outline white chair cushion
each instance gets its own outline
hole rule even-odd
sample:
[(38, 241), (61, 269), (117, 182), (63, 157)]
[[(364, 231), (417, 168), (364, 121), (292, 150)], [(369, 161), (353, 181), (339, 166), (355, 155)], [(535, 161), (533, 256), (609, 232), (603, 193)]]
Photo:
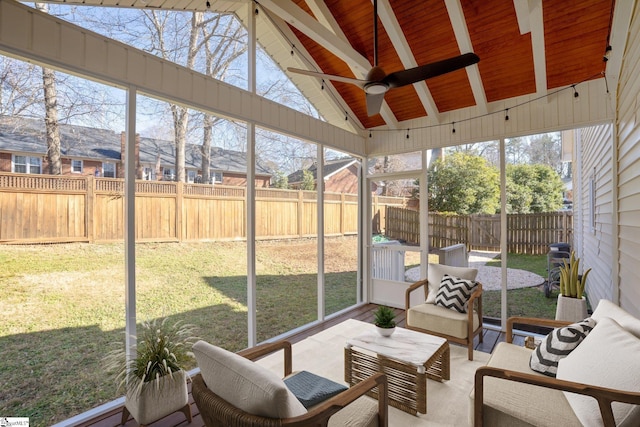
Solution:
[(605, 317), (613, 319), (622, 327), (640, 339), (640, 319), (633, 316), (617, 305), (610, 301), (605, 299), (601, 299), (591, 317), (597, 322), (601, 319)]
[[(621, 326), (615, 320), (604, 317), (599, 320), (594, 328), (576, 349), (558, 363), (557, 378), (570, 381), (627, 391), (640, 391), (640, 340)], [(564, 392), (567, 399), (573, 410), (584, 426), (602, 426), (603, 424), (598, 405), (596, 400), (590, 397), (572, 393)], [(612, 407), (617, 426), (640, 426), (640, 406), (613, 402)]]
[(446, 274), (463, 279), (475, 281), (478, 271), (476, 268), (456, 267), (445, 265), (429, 263), (427, 268), (428, 290), (428, 294), (425, 302), (432, 304), (435, 303), (436, 296), (440, 287), (442, 277)]
[[(467, 324), (468, 322), (468, 314), (459, 312), (437, 305), (424, 303), (412, 307), (408, 310), (406, 323), (411, 326), (420, 328), (452, 336), (463, 339), (467, 338), (468, 334)], [(480, 324), (477, 313), (474, 310), (473, 323), (473, 328), (474, 332)]]
[(283, 380), (274, 373), (259, 365), (243, 357), (200, 340), (193, 345), (193, 352), (195, 356), (203, 378), (208, 388), (214, 393), (232, 405), (250, 414), (273, 418), (289, 418), (305, 414), (307, 411), (304, 407), (285, 385)]

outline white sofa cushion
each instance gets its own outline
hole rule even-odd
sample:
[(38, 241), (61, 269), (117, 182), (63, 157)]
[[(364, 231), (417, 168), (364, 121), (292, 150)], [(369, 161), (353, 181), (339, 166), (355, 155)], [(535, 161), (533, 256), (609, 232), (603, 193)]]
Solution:
[(203, 378), (208, 388), (214, 393), (234, 406), (250, 414), (273, 418), (287, 418), (304, 415), (307, 411), (304, 407), (276, 374), (261, 366), (239, 355), (200, 340), (193, 345), (193, 352), (195, 356)]
[(430, 263), (428, 265), (427, 277), (428, 281), (428, 292), (426, 302), (431, 304), (435, 303), (436, 296), (438, 292), (444, 274), (448, 274), (459, 278), (468, 280), (475, 281), (478, 271), (476, 268), (456, 267), (445, 265)]
[[(485, 377), (484, 388), (484, 425), (489, 426), (529, 427), (533, 426), (544, 427), (581, 427), (580, 421), (573, 413), (567, 400), (561, 391), (518, 382), (489, 377)], [(544, 376), (529, 369), (529, 361), (531, 350), (517, 345), (501, 342), (495, 348), (487, 364), (491, 367), (496, 367), (539, 376)], [(470, 419), (473, 419), (473, 409), (475, 394), (475, 390), (470, 393)]]
[(640, 319), (633, 316), (620, 307), (610, 301), (605, 299), (601, 299), (598, 304), (591, 317), (597, 322), (601, 319), (605, 317), (613, 319), (622, 327), (640, 339)]
[[(626, 391), (640, 391), (640, 340), (621, 326), (611, 318), (604, 317), (599, 319), (595, 327), (576, 349), (559, 362), (557, 376), (560, 379)], [(576, 415), (585, 426), (599, 426), (603, 425), (597, 401), (590, 397), (568, 392), (563, 392)], [(614, 402), (612, 406), (617, 426), (640, 426), (640, 406)]]

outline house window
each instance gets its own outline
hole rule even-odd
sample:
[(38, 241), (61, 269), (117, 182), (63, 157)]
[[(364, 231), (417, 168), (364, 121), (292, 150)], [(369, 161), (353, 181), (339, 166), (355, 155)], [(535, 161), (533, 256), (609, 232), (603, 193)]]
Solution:
[(214, 182), (217, 183), (222, 183), (223, 179), (223, 173), (221, 172), (216, 172), (213, 174)]
[(42, 163), (41, 158), (37, 157), (26, 156), (14, 155), (12, 165), (14, 174), (15, 173), (42, 174)]
[(190, 183), (194, 183), (195, 181), (196, 175), (196, 171), (194, 170), (188, 170), (187, 173), (187, 182)]
[(102, 165), (102, 175), (103, 177), (114, 178), (116, 177), (116, 167), (115, 163), (105, 162)]
[(147, 181), (155, 180), (156, 178), (155, 173), (155, 169), (151, 167), (144, 167), (143, 174), (143, 180), (149, 180)]
[(174, 181), (175, 179), (175, 170), (170, 168), (164, 168), (163, 171), (163, 180), (168, 181)]
[(72, 173), (82, 173), (83, 169), (83, 161), (81, 160), (71, 160), (71, 169)]

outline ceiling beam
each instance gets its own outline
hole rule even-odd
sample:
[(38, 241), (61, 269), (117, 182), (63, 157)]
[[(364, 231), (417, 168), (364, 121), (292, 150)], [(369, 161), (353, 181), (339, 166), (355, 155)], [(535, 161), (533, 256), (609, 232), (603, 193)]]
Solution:
[[(348, 40), (332, 13), (326, 5), (324, 1), (318, 0), (306, 0), (306, 2), (309, 7), (318, 21), (339, 38), (348, 43)], [(383, 101), (380, 112), (381, 117), (390, 128), (396, 129), (399, 125), (397, 120), (391, 109), (385, 101)], [(357, 78), (365, 79), (367, 73), (362, 73), (356, 68), (349, 65), (351, 70)]]
[(610, 53), (609, 58), (606, 64), (605, 76), (610, 94), (617, 94), (617, 89), (625, 47), (629, 36), (629, 30), (634, 7), (633, 2), (618, 1), (615, 5), (612, 26), (611, 24), (612, 32), (609, 36), (609, 44), (612, 49)]
[(541, 96), (546, 95), (547, 91), (546, 57), (545, 52), (544, 27), (542, 4), (542, 0), (528, 0), (529, 10), (529, 16), (533, 56), (536, 87), (536, 95)]
[[(293, 41), (300, 54), (295, 56), (295, 67), (306, 68), (310, 66), (316, 69), (320, 69), (319, 65), (315, 62), (309, 52), (306, 51), (303, 44), (285, 22), (277, 16), (269, 16), (269, 20), (274, 26), (278, 27), (280, 32), (275, 31), (276, 36), (282, 35), (282, 44), (289, 44)], [(342, 116), (346, 113), (348, 116), (353, 118), (358, 123), (348, 122), (348, 128), (357, 133), (361, 133), (363, 126), (355, 114), (342, 98), (330, 81), (325, 81), (325, 85), (324, 95), (338, 115)], [(317, 87), (320, 87), (321, 83), (318, 79), (311, 80), (313, 77), (299, 75), (294, 73), (289, 74), (285, 72), (288, 78), (295, 82), (302, 87), (309, 87), (312, 82), (317, 82)], [(327, 113), (320, 113), (327, 116)]]
[[(461, 53), (473, 52), (473, 48), (461, 5), (460, 0), (445, 0), (445, 4), (447, 9), (458, 45)], [(487, 100), (479, 71), (478, 65), (474, 64), (465, 68), (478, 109), (481, 114), (486, 114), (488, 110)]]
[(531, 31), (529, 16), (529, 6), (528, 1), (518, 0), (513, 0), (517, 20), (521, 36)]
[[(380, 0), (378, 3), (378, 15), (405, 69), (417, 67), (418, 65), (405, 37), (404, 34), (388, 0)], [(438, 125), (440, 122), (440, 115), (436, 105), (426, 83), (423, 81), (413, 85), (429, 117), (432, 118)]]
[(371, 67), (369, 61), (349, 44), (330, 31), (291, 1), (285, 2), (273, 0), (261, 0), (260, 4), (303, 33), (327, 49), (359, 72), (365, 75)]

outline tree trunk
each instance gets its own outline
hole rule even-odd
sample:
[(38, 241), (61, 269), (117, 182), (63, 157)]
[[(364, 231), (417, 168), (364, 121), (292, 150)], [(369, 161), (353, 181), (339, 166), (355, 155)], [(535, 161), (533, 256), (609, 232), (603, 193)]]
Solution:
[(47, 160), (50, 174), (55, 175), (62, 175), (60, 137), (57, 115), (57, 98), (55, 80), (55, 75), (53, 70), (47, 68), (43, 68), (43, 83), (45, 106), (45, 123), (46, 133), (47, 155)]
[(201, 148), (202, 152), (202, 162), (201, 166), (202, 174), (202, 183), (209, 183), (210, 177), (211, 153), (212, 132), (212, 128), (214, 120), (212, 116), (206, 114), (204, 118), (203, 129), (203, 143)]
[[(47, 153), (47, 158), (49, 174), (54, 175), (62, 175), (60, 140), (60, 136), (58, 124), (57, 102), (56, 79), (55, 74), (53, 70), (48, 68), (42, 67), (45, 110), (45, 120)], [(49, 13), (46, 5), (36, 3), (36, 9)]]

